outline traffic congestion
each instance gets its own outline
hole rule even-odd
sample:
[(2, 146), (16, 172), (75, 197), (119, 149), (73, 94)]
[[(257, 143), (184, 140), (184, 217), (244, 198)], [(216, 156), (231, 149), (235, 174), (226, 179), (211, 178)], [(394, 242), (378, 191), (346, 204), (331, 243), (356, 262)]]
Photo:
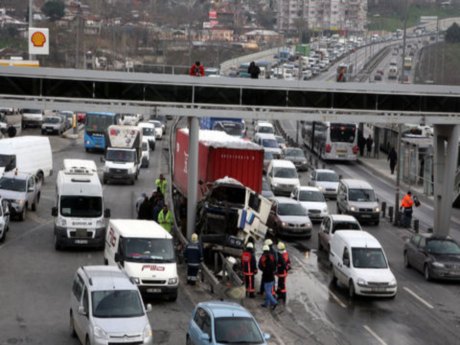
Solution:
[[(0, 255), (8, 265), (2, 265), (2, 321), (2, 340), (34, 343), (31, 336), (45, 343), (106, 344), (127, 337), (134, 342), (159, 344), (239, 343), (298, 344), (302, 343), (341, 344), (356, 342), (372, 344), (420, 343), (420, 338), (412, 332), (424, 333), (425, 343), (455, 343), (457, 316), (459, 246), (454, 238), (434, 238), (424, 228), (419, 235), (410, 228), (395, 227), (382, 213), (381, 202), (392, 200), (391, 187), (385, 179), (380, 179), (366, 164), (357, 164), (367, 156), (360, 156), (357, 139), (359, 129), (355, 125), (327, 123), (303, 123), (303, 142), (317, 142), (323, 137), (324, 154), (277, 139), (279, 124), (268, 121), (254, 123), (238, 120), (229, 126), (230, 120), (209, 119), (202, 121), (202, 134), (208, 148), (246, 150), (261, 164), (255, 173), (264, 183), (252, 177), (244, 186), (238, 181), (225, 180), (216, 186), (209, 186), (217, 176), (208, 175), (202, 197), (206, 201), (208, 216), (222, 205), (219, 198), (235, 203), (238, 191), (258, 192), (261, 208), (267, 207), (266, 218), (257, 213), (257, 221), (266, 224), (250, 228), (246, 233), (216, 226), (223, 223), (209, 217), (215, 226), (197, 227), (189, 252), (176, 240), (184, 221), (180, 211), (180, 200), (168, 193), (180, 194), (176, 172), (171, 174), (169, 152), (176, 152), (186, 121), (181, 121), (106, 113), (86, 113), (76, 136), (71, 128), (62, 136), (42, 132), (41, 127), (27, 128), (17, 138), (3, 139), (0, 146), (5, 173), (0, 182), (2, 199), (3, 233)], [(232, 231), (233, 249), (223, 253), (233, 259), (233, 267), (245, 286), (229, 288), (217, 295), (199, 273), (199, 266), (194, 270), (189, 267), (195, 262), (209, 264), (209, 252), (219, 247), (230, 247), (215, 237), (223, 232)], [(164, 202), (176, 210), (174, 224), (169, 230), (161, 220), (138, 220), (138, 197), (164, 192)], [(433, 210), (428, 201), (419, 208), (413, 205), (413, 214), (424, 223), (423, 214), (429, 218)], [(208, 166), (222, 169), (213, 155), (208, 155)], [(146, 143), (149, 165), (143, 164), (142, 142)], [(140, 319), (133, 329), (122, 317)], [(37, 140), (24, 151), (19, 149), (25, 140)], [(311, 157), (324, 157), (320, 167)], [(311, 130), (321, 134), (312, 140)], [(160, 175), (166, 176), (160, 189)], [(107, 276), (113, 285), (107, 290)], [(264, 152), (272, 152), (266, 160)], [(266, 235), (256, 236), (263, 229)]]

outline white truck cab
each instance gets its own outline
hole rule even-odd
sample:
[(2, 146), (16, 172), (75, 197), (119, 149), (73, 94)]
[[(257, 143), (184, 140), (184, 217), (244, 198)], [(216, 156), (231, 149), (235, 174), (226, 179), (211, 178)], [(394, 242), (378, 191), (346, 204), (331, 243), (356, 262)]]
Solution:
[(122, 182), (129, 182), (133, 185), (138, 177), (142, 162), (142, 132), (140, 128), (136, 126), (131, 126), (113, 125), (108, 128), (108, 145), (105, 156), (102, 160), (105, 164), (103, 174), (103, 183), (106, 184), (110, 181), (114, 180)]
[(110, 215), (110, 210), (104, 208), (103, 192), (94, 161), (71, 159), (66, 159), (64, 162), (64, 169), (58, 172), (56, 187), (56, 206), (52, 208), (52, 216), (54, 216), (54, 243), (57, 250), (67, 247), (74, 246), (94, 247), (103, 248), (105, 239), (106, 220)]
[(120, 219), (111, 219), (107, 228), (104, 255), (104, 263), (110, 265), (117, 265), (124, 270), (131, 279), (136, 282), (140, 290), (143, 295), (161, 295), (166, 296), (171, 301), (177, 300), (179, 280), (177, 270), (176, 260), (172, 236), (154, 221), (142, 220)]

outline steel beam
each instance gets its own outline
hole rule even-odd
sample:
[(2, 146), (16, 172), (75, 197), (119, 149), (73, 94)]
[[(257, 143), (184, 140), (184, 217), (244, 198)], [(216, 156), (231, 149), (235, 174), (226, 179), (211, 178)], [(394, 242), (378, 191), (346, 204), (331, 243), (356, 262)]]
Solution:
[(191, 117), (189, 120), (189, 145), (187, 163), (188, 180), (187, 195), (187, 237), (190, 241), (192, 235), (195, 231), (198, 183), (198, 171), (199, 137), (199, 120), (195, 117)]

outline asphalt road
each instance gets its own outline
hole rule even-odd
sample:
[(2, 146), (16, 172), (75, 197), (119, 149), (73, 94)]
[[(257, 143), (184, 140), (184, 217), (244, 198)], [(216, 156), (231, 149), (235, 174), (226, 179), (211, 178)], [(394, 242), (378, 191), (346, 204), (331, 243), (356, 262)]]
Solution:
[[(243, 305), (252, 311), (264, 330), (272, 334), (271, 344), (409, 344), (456, 344), (460, 325), (460, 290), (457, 283), (425, 282), (421, 274), (403, 267), (402, 248), (405, 239), (411, 234), (407, 231), (395, 228), (384, 219), (379, 226), (363, 226), (381, 241), (389, 258), (391, 267), (398, 281), (398, 295), (393, 301), (366, 298), (348, 299), (346, 289), (331, 285), (331, 272), (325, 253), (317, 253), (317, 224), (310, 240), (286, 241), (294, 269), (288, 278), (288, 304), (272, 313), (260, 307), (261, 298), (242, 300)], [(0, 275), (1, 279), (0, 298), (0, 344), (78, 344), (77, 340), (70, 338), (68, 327), (69, 298), (72, 279), (77, 266), (102, 263), (102, 252), (83, 250), (55, 251), (53, 244), (53, 226), (50, 211), (55, 201), (55, 176), (47, 180), (43, 187), (42, 197), (37, 213), (29, 212), (25, 222), (13, 222), (5, 244), (0, 245)], [(194, 288), (181, 284), (178, 301), (173, 303), (157, 300), (153, 301), (153, 311), (149, 316), (154, 332), (155, 344), (183, 344), (192, 309), (197, 302), (220, 297), (209, 293), (205, 284)], [(150, 192), (153, 188), (153, 181), (160, 172), (168, 172), (165, 156), (167, 140), (162, 140), (152, 154), (150, 168), (142, 171), (139, 179), (134, 186), (113, 185), (103, 186), (107, 206), (111, 209), (113, 218), (134, 218), (134, 201), (142, 191)], [(77, 158), (94, 159), (99, 166), (99, 154), (88, 154), (84, 152), (81, 139), (74, 143), (70, 140), (52, 137), (54, 171), (61, 169), (63, 158)], [(393, 199), (392, 188), (361, 166), (354, 164), (341, 164), (333, 167), (343, 176), (367, 179), (375, 188), (380, 200)], [(302, 184), (307, 183), (308, 173), (301, 173)], [(329, 201), (330, 212), (335, 212), (335, 201)], [(428, 219), (432, 216), (428, 207), (423, 212)], [(184, 267), (180, 266), (180, 274), (184, 282)], [(29, 135), (35, 130), (27, 130)]]

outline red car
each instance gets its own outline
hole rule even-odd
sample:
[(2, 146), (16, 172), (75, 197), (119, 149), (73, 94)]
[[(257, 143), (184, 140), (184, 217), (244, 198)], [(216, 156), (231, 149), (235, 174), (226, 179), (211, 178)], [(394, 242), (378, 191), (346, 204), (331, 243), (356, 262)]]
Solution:
[(77, 112), (77, 122), (79, 123), (83, 123), (85, 122), (86, 114), (87, 113), (81, 112)]

